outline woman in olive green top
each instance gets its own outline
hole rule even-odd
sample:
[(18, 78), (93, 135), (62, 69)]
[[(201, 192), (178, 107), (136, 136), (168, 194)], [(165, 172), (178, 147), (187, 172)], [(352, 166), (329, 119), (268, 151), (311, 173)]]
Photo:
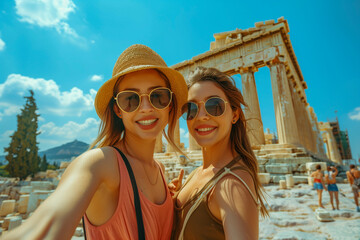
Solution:
[(173, 239), (254, 239), (258, 239), (259, 211), (263, 216), (268, 214), (263, 202), (263, 191), (257, 175), (258, 167), (257, 162), (246, 133), (245, 118), (241, 106), (246, 106), (240, 91), (237, 89), (232, 78), (216, 69), (200, 67), (193, 72), (188, 80), (189, 93), (188, 102), (183, 108), (184, 117), (187, 121), (188, 128), (190, 133), (202, 148), (203, 158), (203, 166), (194, 170), (180, 190), (175, 195), (175, 215)]

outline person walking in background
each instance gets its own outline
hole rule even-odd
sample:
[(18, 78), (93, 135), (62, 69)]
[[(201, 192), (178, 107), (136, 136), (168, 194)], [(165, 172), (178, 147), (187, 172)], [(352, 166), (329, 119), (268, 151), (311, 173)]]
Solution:
[(359, 191), (360, 185), (360, 172), (353, 163), (352, 165), (351, 163), (349, 171), (346, 172), (348, 181), (352, 189), (354, 195), (354, 199), (356, 206), (356, 208), (357, 212), (360, 212), (359, 202), (358, 201), (359, 195), (360, 189)]
[(339, 195), (338, 197), (339, 191), (336, 182), (336, 177), (338, 173), (338, 169), (334, 166), (329, 166), (328, 165), (327, 170), (325, 173), (325, 179), (327, 184), (327, 188), (329, 193), (331, 205), (332, 205), (332, 209), (335, 210), (334, 203), (334, 199), (335, 197), (336, 205), (336, 209), (339, 210)]
[(319, 207), (324, 208), (324, 207), (322, 204), (322, 192), (325, 188), (326, 191), (327, 189), (324, 184), (323, 177), (323, 175), (321, 171), (321, 165), (319, 164), (317, 165), (316, 166), (316, 171), (315, 171), (309, 176), (314, 178), (314, 189), (317, 190), (318, 198), (318, 203)]
[[(179, 150), (174, 143), (174, 131), (177, 120), (181, 112), (180, 107), (187, 101), (187, 87), (183, 76), (175, 70), (168, 67), (162, 58), (155, 52), (147, 46), (137, 44), (126, 49), (119, 57), (114, 67), (112, 78), (104, 83), (97, 92), (95, 99), (95, 109), (101, 120), (99, 134), (88, 150), (73, 161), (65, 171), (57, 188), (22, 225), (4, 235), (4, 240), (17, 239), (70, 239), (83, 216), (86, 231), (84, 236), (88, 239), (101, 240), (130, 239), (167, 240), (171, 237), (173, 221), (173, 201), (164, 178), (164, 166), (156, 162), (153, 157), (156, 139), (163, 132), (168, 141), (174, 148)], [(167, 125), (167, 134), (163, 128)]]

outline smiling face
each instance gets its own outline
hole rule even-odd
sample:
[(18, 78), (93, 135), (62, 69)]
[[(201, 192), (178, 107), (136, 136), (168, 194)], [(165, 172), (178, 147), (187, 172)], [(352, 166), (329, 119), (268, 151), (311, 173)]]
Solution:
[[(149, 97), (145, 95), (141, 96), (141, 103), (137, 110), (129, 113), (122, 111), (115, 103), (114, 108), (115, 113), (119, 116), (120, 114), (124, 124), (126, 136), (130, 136), (143, 139), (155, 139), (168, 123), (169, 119), (169, 107), (159, 110), (153, 107), (149, 101)], [(138, 94), (149, 94), (153, 89), (161, 87), (167, 87), (164, 79), (154, 70), (143, 70), (125, 75), (118, 87), (117, 92), (128, 90), (137, 92)]]
[(238, 117), (236, 112), (233, 112), (231, 107), (229, 103), (226, 103), (225, 111), (223, 115), (216, 117), (209, 115), (205, 110), (204, 104), (199, 102), (205, 102), (210, 98), (215, 97), (219, 97), (227, 101), (228, 100), (224, 92), (214, 83), (210, 81), (203, 81), (195, 83), (191, 86), (189, 90), (188, 101), (197, 103), (199, 108), (197, 116), (192, 120), (187, 121), (188, 128), (190, 133), (201, 147), (211, 147), (221, 142), (222, 143), (230, 143), (230, 134), (232, 126), (232, 121)]

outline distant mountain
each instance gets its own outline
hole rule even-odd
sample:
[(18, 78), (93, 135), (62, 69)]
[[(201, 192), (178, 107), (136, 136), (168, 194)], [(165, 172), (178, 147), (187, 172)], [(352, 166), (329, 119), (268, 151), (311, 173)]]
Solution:
[(55, 160), (70, 161), (72, 157), (76, 157), (78, 156), (87, 150), (89, 146), (89, 144), (76, 140), (72, 141), (74, 142), (70, 142), (57, 147), (52, 148), (44, 151), (38, 152), (41, 157), (46, 154), (47, 159), (50, 160)]
[[(73, 158), (71, 157), (76, 157), (78, 156), (87, 150), (89, 146), (89, 144), (76, 140), (73, 141), (60, 146), (56, 147), (43, 151), (39, 152), (39, 154), (42, 158), (46, 153), (47, 161), (50, 163), (64, 161), (69, 161)], [(0, 157), (0, 161), (7, 165), (7, 161), (5, 159), (5, 155), (1, 156)]]

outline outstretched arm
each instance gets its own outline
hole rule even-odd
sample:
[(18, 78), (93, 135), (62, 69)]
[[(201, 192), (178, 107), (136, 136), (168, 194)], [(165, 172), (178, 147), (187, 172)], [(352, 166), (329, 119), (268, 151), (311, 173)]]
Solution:
[[(215, 217), (222, 221), (225, 233), (225, 239), (258, 239), (259, 221), (259, 212), (256, 204), (248, 190), (240, 180), (233, 176), (228, 175), (218, 182), (210, 199), (209, 204), (209, 208)], [(244, 171), (238, 170), (234, 172), (247, 184), (254, 195), (255, 196), (254, 184), (250, 174)]]
[(97, 149), (86, 152), (73, 161), (65, 171), (57, 188), (38, 208), (23, 224), (4, 236), (3, 240), (18, 239), (70, 239), (72, 236), (80, 220), (87, 208), (92, 198), (98, 187), (103, 181), (106, 174), (104, 174), (106, 170), (105, 163), (106, 158), (103, 149)]

